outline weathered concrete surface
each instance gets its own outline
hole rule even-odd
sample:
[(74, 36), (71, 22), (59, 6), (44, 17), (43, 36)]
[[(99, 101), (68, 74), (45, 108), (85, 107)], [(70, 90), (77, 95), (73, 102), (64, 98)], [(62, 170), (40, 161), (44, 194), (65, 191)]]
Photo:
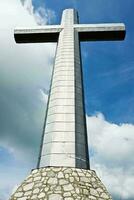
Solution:
[(97, 176), (95, 172), (96, 171), (80, 169), (63, 167), (45, 167), (47, 168), (42, 168), (33, 170), (29, 176), (26, 179), (18, 188), (16, 192), (11, 196), (10, 200), (72, 200), (76, 199), (85, 200), (112, 200), (111, 196), (108, 193), (105, 187)]

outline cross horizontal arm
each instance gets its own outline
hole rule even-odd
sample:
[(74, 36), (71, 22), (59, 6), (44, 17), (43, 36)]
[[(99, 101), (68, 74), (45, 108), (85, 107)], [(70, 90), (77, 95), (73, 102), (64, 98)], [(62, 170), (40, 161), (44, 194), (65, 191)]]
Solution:
[(15, 41), (18, 43), (31, 43), (48, 42), (56, 42), (58, 41), (58, 37), (60, 32), (62, 29), (63, 28), (59, 25), (49, 25), (45, 26), (42, 26), (38, 28), (37, 27), (35, 28), (16, 28), (14, 32)]
[(125, 33), (126, 33), (125, 29), (125, 25), (122, 23), (111, 23), (107, 24), (75, 24), (74, 26), (75, 30), (79, 32), (79, 37), (80, 41), (98, 41), (115, 40), (123, 40), (125, 37)]

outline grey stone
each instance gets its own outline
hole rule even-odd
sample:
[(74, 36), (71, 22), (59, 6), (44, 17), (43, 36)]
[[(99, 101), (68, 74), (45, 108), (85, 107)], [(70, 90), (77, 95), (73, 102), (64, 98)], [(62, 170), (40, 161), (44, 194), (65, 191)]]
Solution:
[(72, 176), (74, 176), (78, 177), (78, 174), (74, 171), (73, 170)]
[(51, 171), (51, 169), (52, 168), (48, 167), (44, 169), (46, 169), (46, 172)]
[(27, 200), (27, 197), (20, 197), (22, 198), (17, 198), (20, 200)]
[(75, 190), (78, 195), (80, 193), (80, 189), (77, 187), (76, 186)]
[(33, 178), (29, 178), (29, 179), (25, 182), (30, 183), (33, 181)]
[(37, 195), (31, 195), (33, 196), (29, 198), (33, 199), (37, 200)]
[(45, 177), (42, 177), (41, 180), (41, 182), (44, 182), (45, 181)]
[(88, 178), (84, 176), (82, 177), (80, 177), (80, 181), (85, 182), (89, 182), (89, 178)]
[(23, 192), (18, 192), (13, 196), (18, 197), (22, 197), (23, 196)]
[(65, 191), (69, 191), (74, 190), (73, 186), (70, 184), (66, 185), (63, 185), (63, 190)]
[(38, 197), (38, 198), (42, 198), (45, 197), (45, 192), (44, 194), (43, 192), (39, 194)]
[(32, 191), (28, 191), (24, 193), (24, 196), (27, 196), (32, 194)]
[(67, 174), (71, 174), (72, 173), (72, 169), (70, 168), (66, 168), (64, 171), (65, 175), (67, 172)]
[(55, 189), (55, 191), (61, 191), (62, 190), (61, 186), (57, 186)]
[(33, 194), (35, 194), (39, 193), (40, 189), (39, 191), (39, 188), (37, 188), (33, 190)]
[(23, 191), (22, 190), (22, 187), (20, 187), (16, 190), (19, 192)]
[(41, 177), (39, 176), (34, 178), (34, 182), (42, 180), (41, 179)]
[(26, 191), (31, 190), (33, 188), (34, 184), (34, 182), (27, 184), (24, 186), (23, 185), (23, 190)]
[(65, 178), (68, 179), (69, 178), (69, 174), (65, 174)]
[(49, 190), (52, 191), (54, 191), (56, 187), (56, 185), (51, 185)]
[(42, 176), (46, 176), (46, 174), (48, 173), (44, 172), (43, 171)]
[(60, 171), (58, 174), (58, 178), (64, 178), (64, 176), (63, 172)]
[(96, 182), (92, 182), (91, 180), (93, 188), (96, 189), (97, 189), (98, 185), (98, 183)]
[(87, 189), (83, 189), (83, 194), (85, 195), (89, 195), (89, 191)]
[(61, 195), (57, 194), (50, 194), (49, 196), (49, 200), (62, 200), (63, 199)]
[(102, 198), (98, 198), (98, 200), (105, 200)]
[(45, 192), (49, 191), (49, 187), (45, 187), (44, 190)]
[(78, 172), (78, 174), (80, 177), (83, 176), (81, 177), (85, 176), (84, 173), (80, 172)]
[(71, 183), (74, 182), (74, 177), (69, 177), (69, 179)]
[(91, 181), (94, 182), (97, 180), (93, 177), (92, 179), (91, 177)]
[(32, 174), (34, 174), (38, 172), (38, 169), (36, 169), (32, 171)]
[(59, 181), (59, 185), (64, 185), (70, 183), (68, 181), (64, 179), (60, 179)]
[(98, 197), (99, 197), (99, 195), (97, 191), (98, 190), (96, 190), (92, 188), (90, 188), (90, 194), (95, 196)]
[(27, 180), (30, 178), (34, 177), (33, 176), (31, 173), (28, 177), (27, 175)]
[(75, 176), (76, 177), (74, 177), (77, 182), (79, 182), (80, 178)]
[(105, 193), (102, 193), (100, 197), (104, 198), (105, 199), (109, 199), (109, 195)]
[(35, 183), (34, 188), (38, 188), (42, 186), (42, 183), (40, 181), (39, 183)]
[(104, 192), (103, 191), (103, 190), (104, 189), (100, 188), (95, 189), (100, 193)]
[(53, 171), (49, 171), (48, 173), (47, 171), (47, 176), (50, 177), (55, 177), (55, 173)]
[(91, 177), (91, 174), (90, 173), (86, 173), (86, 177)]
[(48, 180), (48, 184), (52, 185), (56, 185), (58, 182), (57, 178), (49, 178)]
[(34, 174), (33, 175), (34, 179), (36, 177), (40, 177), (40, 173), (39, 172)]
[(70, 197), (71, 195), (71, 193), (70, 192), (67, 192), (63, 193), (63, 196), (66, 197)]
[(57, 172), (61, 171), (61, 168), (60, 167), (56, 167), (54, 168), (51, 169), (55, 172)]
[(97, 200), (97, 198), (93, 196), (90, 195), (88, 198), (91, 200)]

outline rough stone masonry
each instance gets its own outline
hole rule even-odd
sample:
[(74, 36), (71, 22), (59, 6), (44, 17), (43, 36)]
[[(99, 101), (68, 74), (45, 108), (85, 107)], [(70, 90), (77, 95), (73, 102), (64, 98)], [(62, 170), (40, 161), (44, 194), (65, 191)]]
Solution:
[(23, 183), (19, 186), (15, 193), (11, 196), (10, 200), (33, 200), (31, 199), (40, 200), (58, 200), (63, 199), (68, 200), (79, 199), (84, 200), (88, 199), (95, 200), (110, 200), (111, 198), (106, 189), (99, 179), (94, 171), (90, 170), (89, 161), (87, 137), (86, 121), (85, 116), (84, 96), (80, 47), (80, 41), (115, 40), (123, 40), (125, 36), (125, 28), (124, 24), (83, 24), (79, 24), (78, 15), (77, 11), (73, 9), (67, 9), (63, 11), (61, 23), (60, 25), (50, 25), (33, 28), (17, 29), (15, 31), (15, 39), (18, 43), (41, 42), (58, 42), (57, 47), (54, 66), (53, 70), (50, 90), (44, 127), (37, 169), (33, 170)]
[(76, 199), (81, 200), (112, 200), (111, 196), (108, 193), (105, 187), (97, 176), (95, 172), (96, 171), (80, 169), (65, 167), (48, 167), (46, 168), (42, 168), (33, 170), (29, 176), (26, 179), (18, 188), (14, 195), (11, 198), (11, 200), (64, 200), (72, 200)]

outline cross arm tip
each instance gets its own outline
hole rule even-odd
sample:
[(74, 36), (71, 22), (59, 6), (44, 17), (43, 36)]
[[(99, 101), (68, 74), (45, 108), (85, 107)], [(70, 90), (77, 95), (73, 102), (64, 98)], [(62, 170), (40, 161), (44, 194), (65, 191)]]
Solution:
[(83, 41), (97, 41), (116, 40), (123, 40), (125, 39), (126, 31), (125, 24), (123, 23), (108, 23), (106, 24), (89, 24), (75, 25), (75, 28), (77, 32), (78, 30), (80, 40)]
[(59, 34), (62, 29), (62, 27), (57, 25), (48, 25), (46, 26), (42, 26), (34, 28), (15, 28), (14, 31), (14, 36), (16, 43), (29, 43), (46, 42), (57, 42), (58, 40)]

